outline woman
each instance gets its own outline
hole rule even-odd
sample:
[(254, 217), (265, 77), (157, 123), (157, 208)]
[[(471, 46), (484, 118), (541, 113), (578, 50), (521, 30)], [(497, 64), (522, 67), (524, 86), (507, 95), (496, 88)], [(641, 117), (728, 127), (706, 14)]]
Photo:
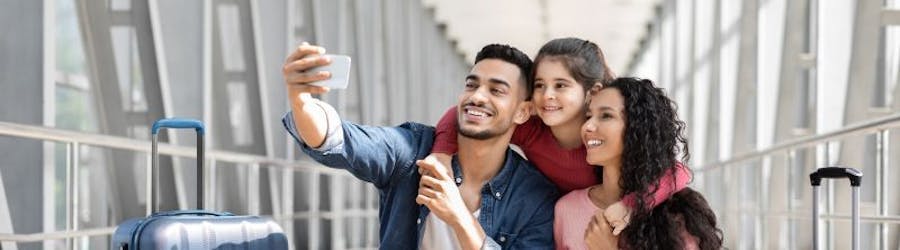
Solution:
[(661, 179), (670, 178), (664, 175), (677, 167), (679, 153), (682, 161), (687, 161), (689, 154), (687, 142), (683, 135), (684, 123), (678, 119), (673, 103), (661, 89), (654, 87), (652, 81), (633, 78), (619, 78), (592, 93), (589, 108), (590, 117), (582, 127), (581, 138), (586, 148), (588, 164), (602, 167), (603, 182), (587, 188), (573, 191), (561, 198), (557, 203), (554, 227), (554, 235), (558, 249), (586, 249), (595, 247), (597, 231), (606, 231), (601, 235), (612, 239), (613, 245), (599, 246), (599, 248), (652, 249), (718, 249), (722, 243), (721, 231), (717, 229), (715, 216), (702, 197), (692, 189), (684, 189), (653, 209), (644, 199), (636, 199), (631, 222), (616, 241), (602, 219), (591, 219), (597, 213), (617, 202), (627, 193), (642, 197), (649, 197), (660, 188)]
[[(598, 183), (600, 169), (592, 166), (585, 161), (586, 152), (580, 138), (582, 124), (587, 120), (586, 111), (587, 93), (597, 83), (607, 83), (615, 78), (606, 63), (602, 50), (592, 42), (576, 38), (562, 38), (549, 41), (539, 51), (534, 61), (535, 65), (533, 73), (534, 89), (531, 97), (537, 116), (516, 128), (511, 143), (521, 147), (528, 159), (565, 194), (573, 190), (586, 188)], [(438, 123), (435, 141), (432, 151), (445, 165), (449, 166), (449, 154), (456, 153), (457, 117), (456, 107), (450, 109)], [(649, 204), (658, 204), (685, 186), (690, 179), (690, 175), (686, 168), (680, 167), (667, 174), (677, 176), (661, 183), (661, 188), (650, 199)], [(623, 203), (618, 203), (607, 209), (607, 216), (616, 229), (616, 233), (622, 230), (627, 223), (628, 210), (635, 206), (634, 195), (626, 195)]]

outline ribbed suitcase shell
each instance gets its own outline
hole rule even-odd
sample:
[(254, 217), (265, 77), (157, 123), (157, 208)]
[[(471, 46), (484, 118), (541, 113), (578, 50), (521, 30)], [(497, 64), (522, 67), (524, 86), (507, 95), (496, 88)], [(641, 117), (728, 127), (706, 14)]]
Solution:
[(156, 213), (147, 218), (131, 219), (126, 221), (119, 225), (113, 236), (112, 249), (288, 249), (287, 239), (279, 225), (270, 220), (256, 216), (236, 216), (225, 213), (218, 213), (195, 210)]

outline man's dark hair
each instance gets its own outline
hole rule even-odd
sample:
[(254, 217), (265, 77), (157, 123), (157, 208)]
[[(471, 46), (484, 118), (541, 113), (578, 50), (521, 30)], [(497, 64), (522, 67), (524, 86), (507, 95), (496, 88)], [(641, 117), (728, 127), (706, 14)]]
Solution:
[(480, 61), (486, 59), (498, 59), (515, 65), (520, 69), (521, 77), (526, 88), (526, 100), (530, 99), (533, 91), (533, 81), (531, 71), (532, 73), (533, 64), (532, 60), (523, 52), (509, 45), (497, 44), (490, 44), (482, 48), (482, 49), (476, 56), (475, 62), (476, 64)]

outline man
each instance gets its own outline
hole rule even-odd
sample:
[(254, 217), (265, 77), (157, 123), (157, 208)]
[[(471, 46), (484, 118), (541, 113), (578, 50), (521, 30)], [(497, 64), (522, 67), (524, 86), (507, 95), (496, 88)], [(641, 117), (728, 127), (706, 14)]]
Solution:
[(374, 184), (380, 191), (380, 243), (382, 249), (469, 249), (492, 248), (549, 249), (553, 247), (552, 230), (554, 204), (558, 196), (557, 189), (529, 163), (508, 148), (515, 125), (525, 122), (529, 116), (526, 97), (531, 95), (528, 77), (532, 66), (530, 59), (521, 51), (506, 45), (487, 45), (477, 56), (475, 64), (465, 79), (464, 91), (459, 97), (458, 109), (459, 121), (458, 154), (453, 157), (450, 169), (439, 165), (435, 159), (420, 160), (429, 154), (433, 141), (434, 127), (414, 123), (406, 123), (396, 127), (379, 127), (359, 125), (341, 120), (331, 106), (310, 96), (328, 91), (328, 89), (307, 84), (331, 77), (329, 72), (307, 72), (310, 68), (330, 64), (323, 48), (303, 44), (289, 56), (283, 70), (292, 110), (282, 118), (285, 127), (311, 157), (326, 166), (349, 170), (355, 177)]

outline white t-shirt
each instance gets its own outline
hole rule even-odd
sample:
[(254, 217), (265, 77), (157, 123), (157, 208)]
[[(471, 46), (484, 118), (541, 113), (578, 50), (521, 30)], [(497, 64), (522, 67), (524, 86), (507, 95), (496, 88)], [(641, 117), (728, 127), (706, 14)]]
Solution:
[[(425, 226), (421, 242), (421, 246), (420, 249), (425, 250), (461, 249), (456, 235), (453, 229), (433, 213), (430, 213), (426, 218)], [(480, 213), (480, 208), (473, 213), (473, 216), (477, 219)]]

